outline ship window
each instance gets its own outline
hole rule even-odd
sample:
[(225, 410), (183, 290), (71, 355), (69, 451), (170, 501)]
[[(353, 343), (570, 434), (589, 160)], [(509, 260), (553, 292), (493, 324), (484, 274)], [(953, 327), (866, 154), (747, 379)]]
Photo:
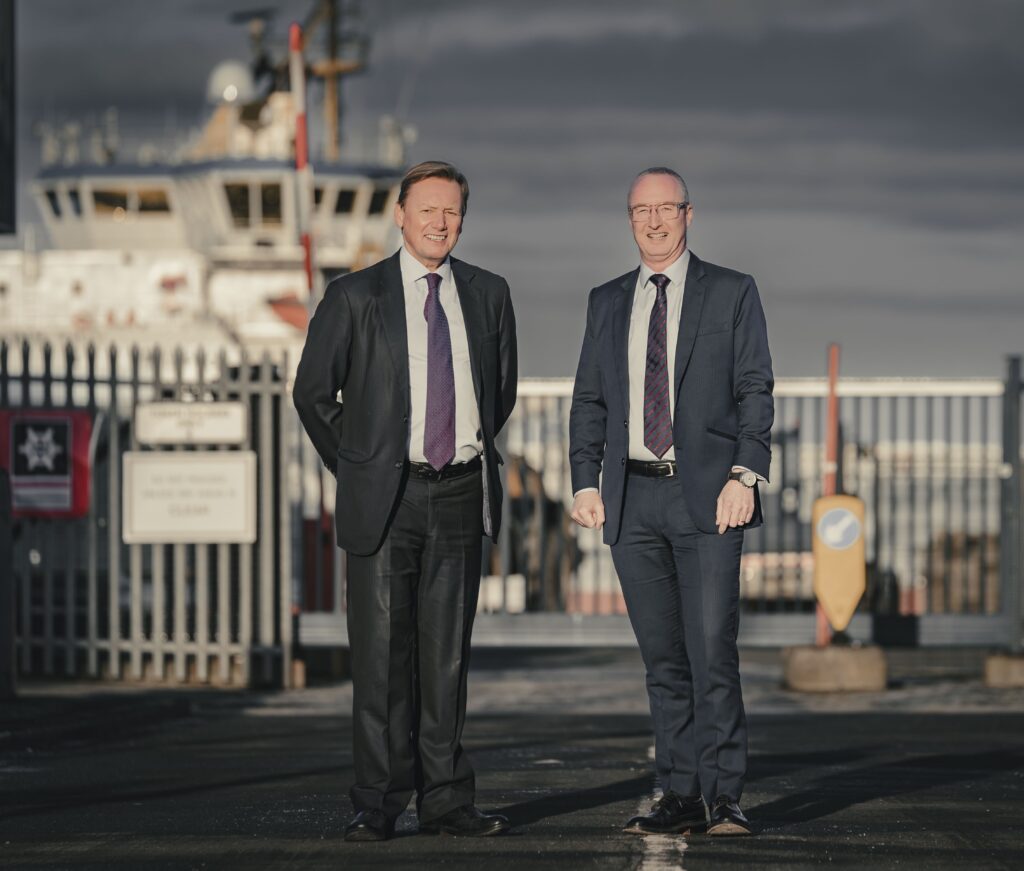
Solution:
[(261, 188), (261, 207), (262, 221), (263, 225), (271, 224), (278, 225), (282, 223), (281, 193), (281, 183), (262, 183)]
[(338, 191), (334, 210), (335, 214), (350, 214), (353, 210), (355, 199), (355, 191), (350, 189), (342, 189)]
[(138, 192), (138, 211), (144, 213), (165, 212), (170, 212), (170, 208), (167, 193), (164, 189), (154, 188), (156, 189), (140, 189)]
[(68, 191), (68, 197), (73, 211), (76, 216), (81, 216), (82, 212), (81, 207), (81, 201), (79, 191), (77, 188), (70, 188)]
[(374, 191), (369, 205), (368, 212), (369, 215), (378, 215), (382, 213), (390, 195), (390, 189), (386, 188), (381, 188)]
[(54, 217), (59, 218), (61, 217), (61, 209), (59, 199), (55, 190), (45, 190), (46, 197)]
[(250, 217), (249, 185), (243, 183), (226, 183), (224, 187), (233, 221), (235, 227), (249, 227)]
[(94, 209), (97, 214), (123, 216), (128, 207), (128, 195), (126, 190), (93, 190)]
[(321, 186), (315, 186), (313, 191), (314, 207), (319, 207), (323, 199), (324, 192), (324, 188)]

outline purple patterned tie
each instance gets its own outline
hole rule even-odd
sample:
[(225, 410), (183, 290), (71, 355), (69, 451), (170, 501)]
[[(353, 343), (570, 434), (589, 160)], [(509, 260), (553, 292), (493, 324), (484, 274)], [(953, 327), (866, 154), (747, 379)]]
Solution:
[(656, 457), (661, 458), (672, 444), (673, 440), (667, 365), (667, 345), (666, 336), (667, 304), (666, 289), (670, 279), (664, 274), (654, 274), (649, 279), (658, 289), (649, 324), (644, 393), (644, 443)]
[(436, 273), (427, 273), (428, 290), (424, 310), (428, 333), (427, 396), (426, 403), (424, 446), (424, 455), (434, 469), (439, 470), (448, 464), (455, 456), (455, 389), (449, 324), (439, 298), (440, 275)]

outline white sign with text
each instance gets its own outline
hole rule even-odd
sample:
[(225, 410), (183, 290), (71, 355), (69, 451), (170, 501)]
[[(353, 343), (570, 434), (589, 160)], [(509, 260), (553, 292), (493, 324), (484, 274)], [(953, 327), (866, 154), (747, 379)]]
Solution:
[(123, 541), (128, 544), (151, 543), (253, 543), (256, 539), (256, 454), (252, 451), (171, 453), (165, 452), (125, 452), (123, 459)]
[(220, 402), (167, 402), (140, 403), (135, 409), (135, 436), (140, 443), (149, 445), (240, 444), (245, 441), (248, 429), (248, 413), (245, 403), (232, 401)]

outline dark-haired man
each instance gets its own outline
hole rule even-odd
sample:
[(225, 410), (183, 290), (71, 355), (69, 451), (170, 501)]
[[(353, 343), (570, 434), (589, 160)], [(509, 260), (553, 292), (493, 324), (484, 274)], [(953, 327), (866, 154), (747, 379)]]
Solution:
[(751, 829), (739, 806), (747, 765), (747, 735), (738, 668), (739, 565), (744, 530), (762, 522), (756, 482), (768, 478), (773, 379), (764, 317), (756, 285), (750, 276), (702, 261), (687, 249), (687, 232), (694, 214), (684, 180), (672, 169), (657, 166), (638, 174), (631, 186), (626, 207), (641, 262), (637, 269), (592, 290), (570, 414), (570, 462), (574, 494), (572, 517), (583, 526), (604, 528), (645, 666), (655, 737), (655, 766), (663, 792), (649, 814), (631, 818), (625, 831), (642, 834), (683, 832), (706, 825), (705, 803), (710, 805), (709, 835), (748, 834)]
[(294, 401), (304, 426), (323, 461), (337, 478), (336, 523), (339, 546), (348, 552), (347, 618), (352, 661), (355, 784), (350, 792), (357, 814), (345, 829), (346, 840), (378, 841), (392, 836), (395, 820), (415, 793), (421, 832), (476, 836), (496, 834), (509, 826), (504, 816), (484, 814), (475, 807), (474, 772), (462, 745), (470, 639), (480, 583), (482, 535), (497, 537), (502, 497), (494, 439), (511, 413), (516, 396), (517, 362), (515, 323), (508, 285), (503, 278), (450, 257), (462, 230), (469, 192), (465, 177), (449, 163), (429, 162), (412, 167), (403, 178), (394, 214), (403, 245), (390, 259), (332, 281), (312, 320), (295, 380)]

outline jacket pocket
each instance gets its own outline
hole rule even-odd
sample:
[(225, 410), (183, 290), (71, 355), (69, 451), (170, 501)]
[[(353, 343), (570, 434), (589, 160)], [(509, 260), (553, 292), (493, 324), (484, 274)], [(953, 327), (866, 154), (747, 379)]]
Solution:
[(738, 435), (728, 433), (710, 427), (706, 427), (706, 432), (716, 436), (722, 438), (735, 442), (738, 441)]

